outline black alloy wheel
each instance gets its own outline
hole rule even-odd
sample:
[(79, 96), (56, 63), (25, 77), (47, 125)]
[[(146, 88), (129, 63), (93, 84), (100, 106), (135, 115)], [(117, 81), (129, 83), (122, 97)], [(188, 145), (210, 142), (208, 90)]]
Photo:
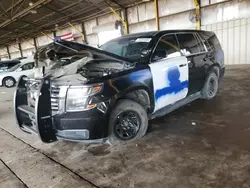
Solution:
[(118, 115), (115, 121), (114, 131), (117, 137), (121, 139), (122, 140), (129, 140), (135, 138), (140, 128), (140, 119), (138, 114), (134, 111), (125, 111)]

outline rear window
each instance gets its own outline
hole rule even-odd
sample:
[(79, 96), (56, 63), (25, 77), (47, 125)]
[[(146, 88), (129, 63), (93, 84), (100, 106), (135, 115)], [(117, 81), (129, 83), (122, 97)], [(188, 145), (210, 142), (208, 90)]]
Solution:
[(7, 64), (8, 66), (8, 68), (10, 68), (18, 64), (20, 62), (11, 62)]
[(207, 32), (200, 32), (199, 34), (202, 39), (206, 41), (204, 43), (207, 48), (208, 51), (210, 51), (214, 49), (212, 48), (217, 49), (221, 49), (221, 46), (219, 41), (217, 37), (214, 32), (210, 32), (206, 31)]
[(2, 61), (4, 62), (0, 62), (0, 67), (3, 67), (10, 68), (14, 66), (19, 63), (21, 62), (19, 61)]

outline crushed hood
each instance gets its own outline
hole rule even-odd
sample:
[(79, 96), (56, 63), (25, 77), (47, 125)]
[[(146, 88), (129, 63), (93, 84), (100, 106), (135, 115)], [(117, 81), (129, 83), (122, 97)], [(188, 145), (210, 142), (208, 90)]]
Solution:
[(85, 54), (95, 58), (96, 59), (109, 59), (115, 61), (122, 62), (133, 63), (132, 61), (128, 59), (109, 52), (93, 47), (83, 44), (67, 41), (62, 40), (60, 41), (56, 41), (45, 46), (44, 46), (37, 50), (34, 57), (36, 61), (36, 66), (39, 67), (46, 66), (50, 66), (51, 61), (55, 62), (58, 59), (75, 55), (83, 55)]
[[(91, 76), (94, 69), (95, 73), (98, 68), (107, 71), (101, 75), (99, 70), (98, 76), (105, 75), (115, 70), (117, 72), (134, 66), (134, 63), (130, 60), (126, 58), (90, 46), (73, 42), (65, 41), (56, 41), (38, 49), (34, 56), (36, 67), (35, 74), (35, 78), (40, 78), (45, 76), (54, 79), (76, 74), (79, 74), (77, 78), (84, 77), (80, 81), (86, 80), (89, 70), (92, 71)], [(65, 62), (69, 61), (70, 63), (66, 65), (63, 64), (64, 60)]]

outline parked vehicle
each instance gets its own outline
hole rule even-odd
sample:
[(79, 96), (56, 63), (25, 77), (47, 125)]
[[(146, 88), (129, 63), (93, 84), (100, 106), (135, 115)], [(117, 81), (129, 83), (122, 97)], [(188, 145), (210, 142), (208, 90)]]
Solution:
[[(16, 118), (20, 128), (26, 132), (35, 132), (39, 134), (42, 141), (48, 143), (61, 139), (75, 141), (95, 142), (106, 141), (116, 144), (135, 140), (145, 135), (148, 125), (148, 120), (164, 115), (196, 99), (211, 99), (215, 97), (218, 91), (220, 82), (224, 74), (224, 55), (220, 44), (214, 32), (191, 30), (172, 30), (166, 31), (139, 33), (125, 36), (109, 41), (98, 49), (86, 45), (63, 41), (57, 41), (39, 50), (35, 55), (38, 67), (43, 67), (39, 78), (32, 79), (21, 78), (17, 88), (14, 101)], [(47, 66), (57, 62), (66, 57), (72, 57), (76, 58), (74, 62), (64, 66), (57, 66), (53, 69), (46, 69)]]
[(8, 70), (19, 63), (21, 62), (18, 60), (9, 60), (7, 61), (0, 61), (0, 73), (8, 71)]
[(13, 59), (15, 60), (23, 60), (28, 58), (26, 57), (19, 57), (17, 58)]
[(9, 70), (8, 72), (4, 72), (0, 74), (0, 86), (4, 86), (8, 88), (14, 87), (16, 83), (22, 75), (23, 76), (31, 76), (34, 74), (33, 70), (34, 64), (34, 60), (21, 60), (22, 62), (16, 65), (10, 69)]

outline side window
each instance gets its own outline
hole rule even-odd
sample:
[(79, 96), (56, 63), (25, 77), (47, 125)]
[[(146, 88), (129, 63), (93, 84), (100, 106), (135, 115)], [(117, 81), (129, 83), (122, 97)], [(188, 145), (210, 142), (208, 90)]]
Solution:
[(212, 48), (208, 41), (206, 40), (205, 39), (204, 43), (207, 49), (207, 51), (211, 51), (212, 49)]
[(22, 71), (27, 70), (33, 69), (34, 65), (33, 61), (32, 63), (28, 63), (24, 65), (21, 67)]
[(10, 68), (16, 65), (18, 63), (8, 63), (8, 68)]
[(198, 42), (195, 36), (193, 35), (195, 34), (190, 33), (187, 33), (183, 34), (177, 34), (178, 40), (180, 45), (181, 51), (183, 55), (189, 55), (201, 52), (199, 47)]
[(3, 63), (1, 63), (0, 66), (0, 70), (4, 70), (8, 69), (8, 68), (7, 64)]
[(178, 57), (182, 54), (180, 54), (180, 50), (175, 34), (170, 34), (165, 36), (160, 39), (154, 52), (152, 57), (152, 61), (157, 61), (161, 59), (168, 58)]
[(202, 40), (202, 39), (197, 32), (195, 35), (197, 39), (199, 48), (200, 50), (200, 52), (205, 52), (208, 50), (205, 49), (204, 42), (206, 41)]

